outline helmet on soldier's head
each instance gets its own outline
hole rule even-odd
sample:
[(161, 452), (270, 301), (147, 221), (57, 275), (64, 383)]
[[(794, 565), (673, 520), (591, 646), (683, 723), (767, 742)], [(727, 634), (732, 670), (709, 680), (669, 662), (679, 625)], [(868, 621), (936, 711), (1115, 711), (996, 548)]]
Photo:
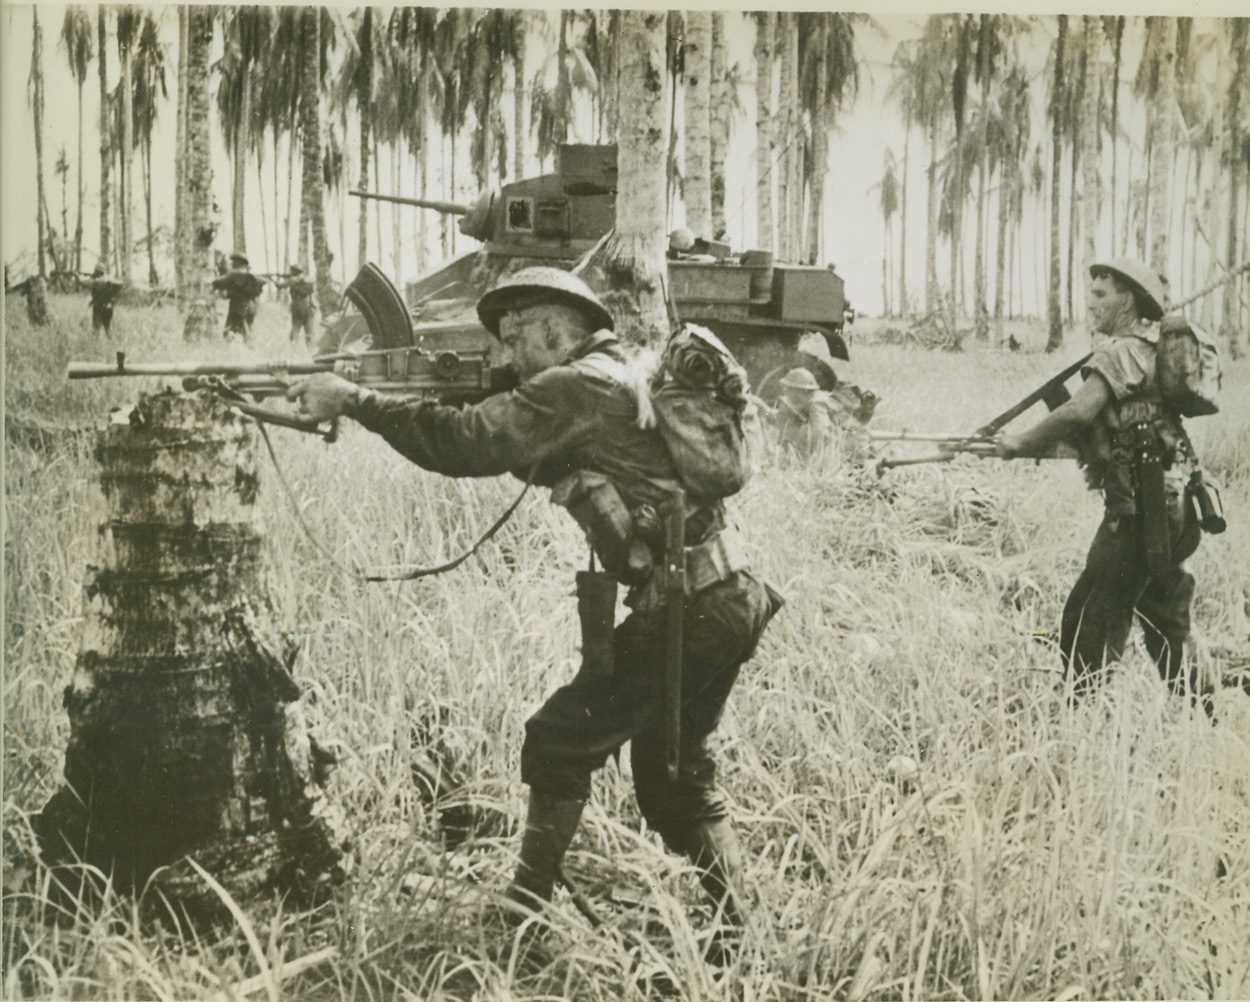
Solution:
[(1158, 321), (1163, 316), (1165, 295), (1161, 278), (1144, 263), (1126, 256), (1093, 262), (1089, 267), (1090, 276), (1096, 278), (1108, 273), (1134, 289), (1139, 312), (1143, 318), (1149, 321)]
[(297, 264), (290, 266), (289, 270), (289, 274), (294, 275), (301, 275), (303, 271), (302, 267)]
[(784, 388), (810, 391), (814, 392), (819, 389), (819, 385), (813, 373), (806, 368), (796, 367), (788, 372), (779, 383)]
[(232, 264), (247, 267), (249, 266), (248, 258), (244, 254), (236, 252), (232, 254), (230, 259)]
[(614, 330), (614, 320), (607, 308), (585, 282), (569, 272), (545, 265), (524, 268), (505, 278), (493, 289), (484, 294), (477, 303), (478, 317), (492, 335), (499, 338), (499, 323), (503, 315), (509, 311), (552, 302), (561, 303), (578, 309), (600, 329)]
[(105, 273), (103, 266), (98, 264), (93, 270), (92, 277), (102, 277)]

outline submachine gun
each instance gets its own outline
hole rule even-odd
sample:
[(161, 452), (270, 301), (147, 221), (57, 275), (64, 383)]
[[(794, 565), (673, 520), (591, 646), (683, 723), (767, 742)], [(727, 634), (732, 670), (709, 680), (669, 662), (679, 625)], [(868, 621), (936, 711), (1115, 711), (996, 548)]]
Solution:
[(180, 377), (185, 391), (206, 390), (216, 393), (256, 420), (322, 436), (331, 443), (337, 438), (337, 423), (325, 425), (295, 414), (259, 403), (269, 397), (284, 396), (294, 378), (321, 372), (334, 372), (366, 387), (402, 396), (431, 398), (450, 404), (472, 403), (517, 385), (516, 373), (507, 366), (491, 366), (488, 350), (456, 350), (431, 346), (445, 339), (481, 343), (489, 337), (477, 325), (468, 323), (413, 324), (397, 290), (376, 266), (367, 263), (345, 292), (364, 316), (375, 343), (388, 346), (380, 349), (342, 352), (317, 356), (311, 360), (250, 363), (129, 363), (121, 351), (112, 363), (70, 361), (67, 374), (70, 379), (152, 376)]

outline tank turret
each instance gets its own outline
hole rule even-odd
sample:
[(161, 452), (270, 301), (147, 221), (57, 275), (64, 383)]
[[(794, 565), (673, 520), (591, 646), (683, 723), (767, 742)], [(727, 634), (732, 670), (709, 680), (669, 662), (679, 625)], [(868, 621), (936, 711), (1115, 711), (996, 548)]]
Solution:
[[(668, 257), (669, 291), (679, 318), (711, 328), (745, 366), (758, 393), (766, 399), (776, 395), (779, 377), (798, 364), (811, 370), (825, 390), (838, 383), (829, 360), (849, 358), (843, 331), (847, 309), (843, 281), (832, 267), (778, 263), (770, 252), (755, 249), (735, 254), (727, 244), (680, 229), (673, 234)], [(376, 198), (461, 216), (459, 231), (483, 243), (483, 251), (455, 260), (407, 285), (406, 298), (418, 317), (468, 313), (466, 300), (475, 300), (505, 274), (531, 263), (572, 267), (604, 237), (615, 224), (617, 185), (617, 147), (613, 145), (562, 144), (558, 149), (555, 172), (507, 183), (496, 191), (483, 193), (471, 204), (352, 192), (363, 197)], [(824, 351), (803, 351), (803, 347), (823, 343)]]

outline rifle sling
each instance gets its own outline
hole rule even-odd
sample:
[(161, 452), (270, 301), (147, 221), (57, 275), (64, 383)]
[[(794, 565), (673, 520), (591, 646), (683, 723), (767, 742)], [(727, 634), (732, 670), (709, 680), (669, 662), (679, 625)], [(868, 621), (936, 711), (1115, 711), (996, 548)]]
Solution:
[(1004, 426), (1038, 402), (1043, 400), (1050, 411), (1069, 399), (1069, 395), (1064, 385), (1068, 379), (1079, 371), (1092, 356), (1091, 352), (1078, 360), (975, 432), (976, 436), (992, 437)]

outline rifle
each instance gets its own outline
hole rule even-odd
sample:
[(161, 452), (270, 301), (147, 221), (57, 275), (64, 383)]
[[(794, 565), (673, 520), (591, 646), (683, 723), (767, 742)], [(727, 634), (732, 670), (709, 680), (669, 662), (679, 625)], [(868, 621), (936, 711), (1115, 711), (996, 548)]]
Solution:
[[(960, 435), (879, 431), (869, 431), (869, 439), (875, 441), (924, 441), (936, 443), (939, 451), (935, 454), (907, 459), (881, 459), (876, 466), (878, 475), (889, 469), (900, 466), (950, 461), (962, 453), (991, 457), (996, 451), (995, 435), (1007, 424), (1039, 402), (1043, 402), (1049, 411), (1053, 411), (1072, 397), (1064, 385), (1092, 356), (1087, 354), (1048, 380), (1036, 389), (970, 434)], [(1029, 458), (1077, 458), (1079, 449), (1059, 444), (1048, 455)]]
[(152, 376), (181, 377), (184, 391), (207, 390), (228, 399), (238, 410), (256, 420), (322, 436), (328, 443), (337, 440), (336, 421), (325, 426), (306, 417), (249, 402), (285, 395), (293, 379), (321, 372), (334, 372), (362, 386), (409, 398), (428, 398), (454, 404), (475, 402), (517, 385), (516, 373), (508, 367), (490, 366), (485, 351), (463, 352), (448, 350), (431, 351), (409, 347), (323, 355), (306, 362), (244, 363), (127, 363), (124, 352), (117, 352), (116, 363), (69, 362), (67, 374), (70, 379)]

